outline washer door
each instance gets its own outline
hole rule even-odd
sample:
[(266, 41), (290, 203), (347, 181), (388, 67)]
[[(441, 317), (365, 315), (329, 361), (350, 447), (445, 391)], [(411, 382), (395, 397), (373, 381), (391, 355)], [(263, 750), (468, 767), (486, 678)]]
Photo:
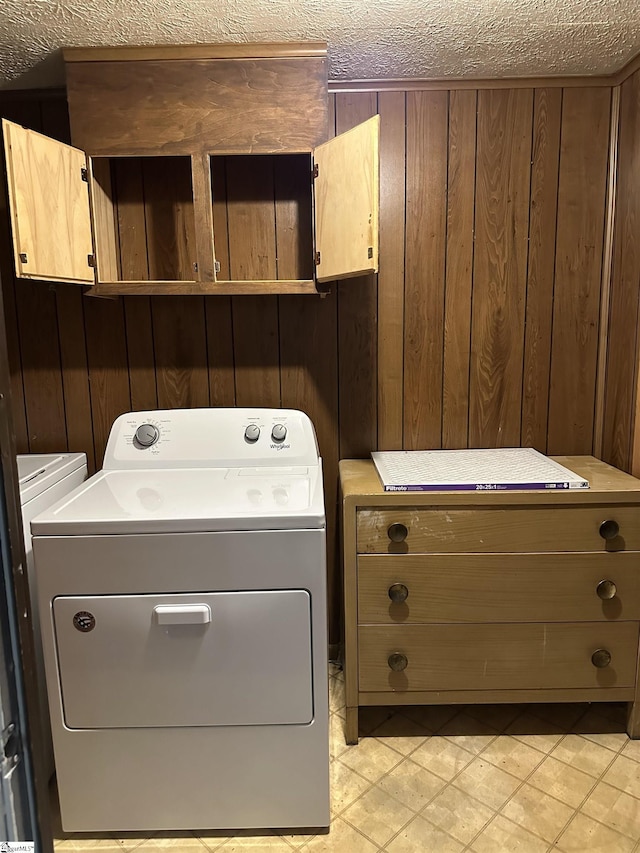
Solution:
[(306, 590), (274, 590), (165, 595), (65, 596), (54, 598), (53, 612), (64, 719), (69, 728), (171, 727), (180, 726), (306, 724), (313, 719), (310, 596)]

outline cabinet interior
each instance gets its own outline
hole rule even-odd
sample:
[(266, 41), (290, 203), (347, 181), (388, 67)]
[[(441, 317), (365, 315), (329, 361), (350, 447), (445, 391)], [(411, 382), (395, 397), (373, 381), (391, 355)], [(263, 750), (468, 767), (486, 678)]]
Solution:
[(217, 281), (271, 281), (312, 280), (314, 275), (313, 252), (312, 176), (311, 154), (307, 153), (294, 154), (244, 155), (210, 156), (213, 206), (213, 224), (215, 255), (220, 267), (216, 275)]
[(197, 260), (191, 162), (188, 156), (155, 157), (92, 158), (94, 223), (99, 281), (194, 281)]

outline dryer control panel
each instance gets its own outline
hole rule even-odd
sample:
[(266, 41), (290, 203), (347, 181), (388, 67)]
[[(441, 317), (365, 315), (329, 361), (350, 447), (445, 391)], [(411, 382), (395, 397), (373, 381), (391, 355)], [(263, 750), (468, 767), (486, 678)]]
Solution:
[(204, 409), (164, 410), (126, 413), (117, 418), (112, 427), (105, 454), (103, 469), (110, 470), (137, 468), (206, 467), (221, 468), (306, 467), (318, 465), (319, 457), (317, 442), (313, 425), (305, 413), (292, 409), (208, 408)]

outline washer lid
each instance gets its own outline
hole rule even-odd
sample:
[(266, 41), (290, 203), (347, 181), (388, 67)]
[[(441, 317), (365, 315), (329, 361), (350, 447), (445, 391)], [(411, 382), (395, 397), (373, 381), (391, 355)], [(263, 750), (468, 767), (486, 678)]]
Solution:
[(60, 453), (58, 454), (25, 454), (17, 456), (17, 464), (21, 503), (23, 506), (28, 502), (81, 467), (86, 467), (87, 462), (85, 453)]
[(34, 519), (31, 525), (33, 535), (63, 535), (153, 533), (324, 528), (325, 520), (321, 466), (311, 468), (151, 470), (102, 471), (86, 481), (78, 488)]

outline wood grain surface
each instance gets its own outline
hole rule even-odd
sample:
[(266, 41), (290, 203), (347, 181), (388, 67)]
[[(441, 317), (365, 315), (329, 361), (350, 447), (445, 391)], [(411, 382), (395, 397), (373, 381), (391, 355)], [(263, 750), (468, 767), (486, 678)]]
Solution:
[(605, 389), (605, 412), (603, 442), (603, 459), (629, 470), (632, 465), (638, 472), (639, 450), (636, 383), (638, 372), (638, 323), (640, 268), (640, 245), (638, 241), (640, 224), (640, 71), (636, 73), (621, 86), (620, 127), (618, 158), (618, 173), (611, 288), (608, 360)]
[[(72, 295), (61, 285), (20, 291), (18, 311), (14, 279), (3, 275), (14, 416), (19, 450), (85, 450), (98, 468), (111, 423), (122, 410), (184, 405), (291, 405), (307, 410), (316, 424), (325, 467), (330, 556), (338, 544), (331, 519), (335, 509), (338, 458), (367, 456), (372, 449), (408, 448), (428, 433), (430, 446), (502, 445), (508, 441), (553, 449), (562, 432), (562, 450), (578, 453), (594, 430), (593, 400), (596, 378), (593, 366), (587, 383), (582, 361), (595, 365), (599, 333), (599, 272), (607, 165), (608, 89), (552, 88), (418, 92), (406, 91), (339, 94), (328, 100), (333, 130), (343, 131), (378, 112), (381, 116), (381, 270), (379, 276), (331, 284), (329, 296), (205, 296), (193, 274), (193, 297), (137, 296), (103, 299)], [(605, 445), (622, 461), (631, 444), (636, 370), (637, 249), (633, 236), (639, 190), (637, 79), (630, 80), (622, 102), (619, 196), (615, 251), (609, 377), (607, 381)], [(112, 163), (114, 208), (122, 275), (144, 283), (151, 271), (184, 275), (192, 258), (194, 231), (180, 197), (193, 178), (188, 157), (180, 179), (155, 173), (138, 158), (119, 158)], [(213, 221), (220, 281), (231, 280), (230, 244), (250, 246), (250, 276), (266, 268), (281, 278), (307, 263), (308, 242), (293, 226), (294, 210), (302, 216), (303, 166), (294, 175), (289, 166), (309, 154), (272, 157), (272, 196), (268, 205), (252, 203), (255, 231), (248, 236), (227, 197), (227, 158), (212, 157)], [(2, 113), (31, 127), (65, 137), (66, 107), (63, 99), (29, 93), (0, 97)], [(330, 568), (332, 642), (339, 636), (338, 563)], [(570, 382), (578, 360), (584, 381)], [(166, 252), (164, 242), (175, 244), (176, 251)]]
[(375, 115), (314, 149), (314, 210), (316, 265), (316, 278), (319, 283), (377, 273), (379, 260), (378, 244), (379, 230), (379, 135), (380, 117)]
[(523, 446), (532, 446), (545, 453), (547, 442), (547, 428), (555, 254), (555, 238), (557, 223), (557, 205), (562, 89), (539, 89), (535, 91), (534, 104), (529, 231), (529, 244), (525, 325), (521, 442)]
[(189, 155), (209, 152), (232, 153), (290, 151), (308, 151), (327, 137), (327, 65), (324, 57), (291, 58), (195, 60), (183, 59), (168, 62), (160, 60), (73, 62), (66, 65), (72, 143), (92, 155)]
[(26, 405), (27, 422), (29, 426), (29, 447), (32, 452), (44, 452), (51, 443), (62, 449), (67, 449), (67, 439), (57, 319), (55, 290), (47, 288), (36, 282), (22, 281), (16, 292), (16, 301), (19, 325), (22, 331), (21, 338), (22, 372)]
[(327, 52), (327, 42), (253, 42), (243, 43), (132, 46), (128, 45), (101, 47), (72, 47), (63, 49), (64, 62), (103, 62), (107, 60), (121, 62), (134, 60), (153, 59), (171, 60), (182, 59), (223, 59), (233, 58), (242, 59), (251, 58), (255, 59), (271, 57), (281, 58), (286, 57), (325, 57)]
[(473, 262), (475, 231), (475, 204), (477, 91), (451, 91), (450, 95), (449, 116), (447, 207), (447, 226), (443, 358), (442, 447), (454, 449), (467, 447), (468, 439), (470, 334), (473, 284)]
[(88, 183), (82, 176), (87, 167), (87, 159), (83, 152), (19, 125), (3, 120), (4, 154), (6, 165), (9, 204), (14, 242), (15, 270), (22, 277), (51, 281), (55, 280), (92, 284), (94, 276), (87, 259), (93, 252)]
[(488, 90), (479, 92), (476, 191), (476, 232), (471, 342), (469, 443), (471, 447), (493, 446), (517, 446), (520, 440), (523, 354), (530, 190), (533, 90)]
[(405, 183), (406, 106), (404, 93), (382, 93), (378, 100), (378, 111), (380, 115), (380, 164), (380, 265), (378, 277), (378, 303), (377, 346), (379, 363), (384, 366), (378, 376), (378, 446), (388, 450), (403, 449), (403, 426), (404, 394), (403, 383), (404, 295), (405, 253), (404, 237), (405, 207), (406, 202)]
[[(19, 453), (27, 452), (29, 445), (27, 432), (26, 405), (21, 370), (21, 359), (19, 331), (15, 298), (16, 281), (10, 219), (4, 185), (6, 181), (6, 169), (3, 167), (3, 191), (0, 195), (0, 220), (2, 224), (2, 233), (0, 237), (0, 270), (2, 281), (7, 348), (9, 363), (13, 418), (13, 424), (16, 436), (16, 448)], [(2, 115), (12, 121), (35, 130), (42, 131), (41, 111), (42, 101), (38, 96), (5, 99), (2, 105)], [(59, 98), (57, 102), (58, 110), (65, 117), (67, 112)], [(61, 135), (61, 141), (68, 141)]]
[[(450, 625), (364, 626), (359, 628), (359, 684), (362, 691), (465, 690), (519, 689), (630, 687), (635, 683), (638, 624), (634, 622), (606, 623), (549, 623)], [(611, 651), (612, 665), (600, 671), (592, 664), (591, 656), (595, 648), (605, 648)], [(403, 652), (410, 662), (404, 672), (392, 672), (387, 662), (389, 654)], [(432, 654), (436, 646), (439, 654)]]
[[(559, 622), (640, 620), (640, 579), (636, 570), (637, 552), (617, 554), (612, 561), (610, 554), (545, 554), (484, 554), (363, 555), (358, 556), (358, 623), (394, 624), (463, 622), (476, 623), (481, 612), (483, 622), (538, 622), (543, 614), (546, 622)], [(603, 601), (597, 594), (598, 585), (606, 577), (615, 584), (615, 596)], [(403, 584), (407, 590), (406, 601), (393, 603), (388, 592), (393, 584)]]
[[(93, 430), (92, 436), (85, 437), (83, 446), (68, 448), (72, 450), (82, 450), (88, 441), (92, 441), (97, 468), (101, 467), (109, 432), (114, 420), (121, 414), (131, 410), (130, 384), (123, 305), (122, 300), (84, 299), (84, 313), (88, 368)], [(55, 442), (51, 440), (51, 449), (55, 448)]]
[(409, 449), (440, 447), (441, 443), (446, 227), (448, 119), (448, 92), (411, 93), (407, 94), (406, 235), (404, 374), (404, 446)]
[(563, 97), (556, 245), (556, 282), (553, 305), (553, 325), (547, 450), (551, 453), (588, 453), (592, 451), (598, 336), (593, 332), (598, 330), (600, 309), (601, 267), (603, 248), (611, 93), (609, 89), (567, 89)]
[[(338, 371), (340, 456), (367, 456), (371, 447), (377, 445), (378, 356), (377, 349), (377, 283), (375, 275), (352, 278), (345, 284), (336, 284), (338, 296)], [(357, 95), (337, 95), (335, 99), (335, 130), (337, 134), (344, 132), (377, 113), (377, 98), (370, 94)]]

